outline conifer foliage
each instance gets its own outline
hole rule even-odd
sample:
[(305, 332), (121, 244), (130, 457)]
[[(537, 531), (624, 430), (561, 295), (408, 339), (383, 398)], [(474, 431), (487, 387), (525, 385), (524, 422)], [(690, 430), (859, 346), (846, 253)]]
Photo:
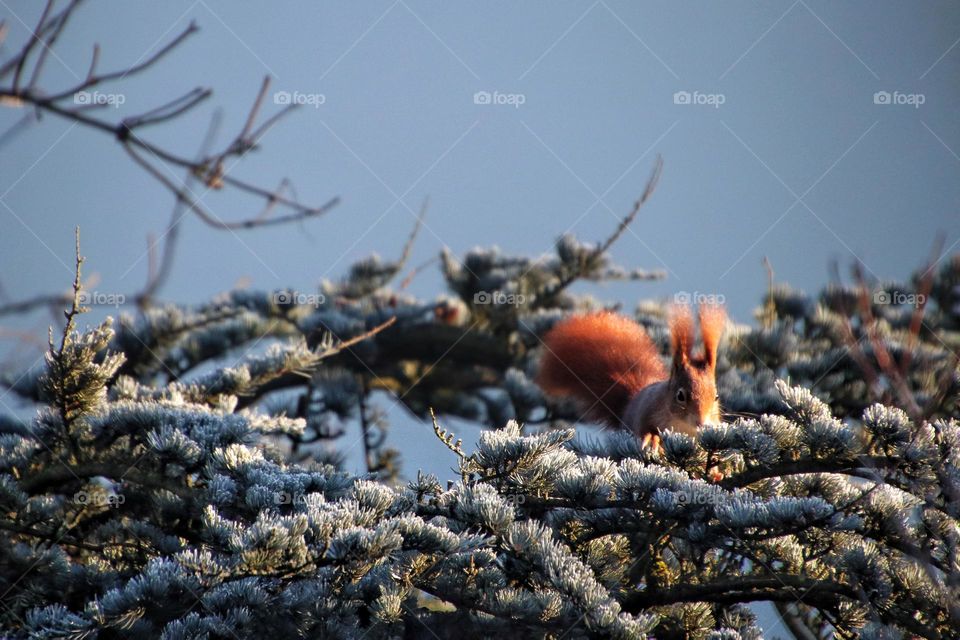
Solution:
[[(9, 381), (10, 388), (40, 405), (31, 423), (5, 416), (0, 441), (0, 626), (12, 637), (62, 638), (433, 637), (462, 636), (724, 638), (760, 638), (751, 602), (774, 601), (790, 628), (817, 637), (957, 637), (960, 626), (960, 422), (956, 419), (957, 259), (935, 272), (920, 334), (910, 331), (911, 309), (871, 307), (871, 320), (841, 314), (834, 300), (867, 293), (833, 286), (816, 301), (772, 287), (759, 328), (731, 327), (721, 347), (721, 399), (749, 415), (702, 428), (696, 439), (667, 432), (660, 453), (642, 449), (631, 435), (572, 429), (566, 404), (544, 398), (531, 383), (539, 336), (567, 310), (595, 304), (562, 292), (566, 256), (590, 252), (564, 237), (554, 261), (529, 262), (479, 250), (445, 271), (453, 295), (427, 304), (379, 286), (361, 286), (370, 270), (354, 269), (351, 282), (326, 287), (327, 305), (295, 305), (277, 293), (240, 292), (200, 308), (164, 307), (81, 331), (79, 270), (65, 331), (51, 344), (44, 370)], [(376, 389), (389, 390), (416, 413), (435, 404), (434, 431), (449, 448), (460, 477), (440, 479), (415, 472), (406, 483), (384, 445), (385, 422), (369, 420)], [(911, 411), (870, 401), (860, 365), (883, 369), (874, 347), (825, 369), (818, 359), (842, 342), (843, 327), (883, 334), (875, 344), (897, 355), (914, 354), (899, 378), (883, 374)], [(357, 418), (368, 431), (370, 474), (352, 478), (316, 446), (336, 442)], [(441, 425), (447, 415), (471, 417), (492, 427), (467, 448)], [(493, 306), (476, 302), (477, 282), (528, 295), (529, 305)], [(643, 304), (636, 315), (667, 350), (663, 307)], [(231, 366), (222, 366), (223, 356), (267, 334), (278, 343)], [(422, 375), (434, 352), (456, 336), (463, 338), (443, 365), (452, 375)], [(363, 290), (353, 299), (338, 292)]]
[[(754, 325), (729, 323), (720, 344), (716, 380), (725, 422), (704, 426), (695, 437), (666, 432), (659, 450), (643, 449), (632, 435), (584, 426), (572, 402), (546, 397), (533, 382), (545, 332), (567, 314), (609, 307), (569, 289), (577, 281), (652, 280), (664, 274), (614, 265), (607, 252), (652, 194), (661, 170), (659, 160), (644, 192), (610, 237), (593, 245), (564, 234), (547, 257), (510, 256), (494, 249), (439, 255), (444, 290), (434, 301), (414, 298), (401, 280), (419, 224), (396, 260), (368, 258), (314, 292), (237, 290), (195, 307), (160, 303), (186, 213), (213, 229), (233, 231), (324, 217), (338, 202), (300, 203), (285, 179), (275, 190), (239, 179), (228, 172), (294, 104), (266, 115), (270, 80), (264, 79), (241, 130), (224, 145), (189, 158), (148, 139), (153, 127), (183, 118), (212, 94), (202, 86), (145, 111), (114, 118), (77, 99), (102, 85), (146, 73), (198, 31), (193, 23), (132, 66), (104, 73), (95, 44), (88, 73), (71, 86), (50, 85), (43, 65), (81, 3), (47, 1), (31, 37), (0, 60), (0, 103), (25, 110), (24, 125), (44, 113), (110, 138), (176, 202), (145, 288), (130, 298), (138, 310), (84, 329), (79, 238), (72, 296), (44, 296), (0, 306), (1, 315), (49, 305), (67, 309), (63, 331), (51, 332), (46, 360), (37, 371), (0, 371), (3, 396), (20, 398), (24, 406), (0, 411), (0, 637), (21, 639), (472, 638), (486, 637), (747, 640), (761, 637), (754, 603), (773, 602), (783, 624), (772, 633), (800, 638), (960, 639), (960, 257), (938, 255), (907, 283), (871, 281), (859, 272), (813, 296), (771, 281)], [(386, 419), (392, 404), (420, 419), (423, 439), (439, 438), (455, 471), (443, 479), (403, 467)], [(245, 218), (222, 221), (196, 197), (195, 184), (244, 195), (264, 208)], [(668, 356), (667, 304), (647, 300), (627, 310)], [(360, 433), (366, 473), (353, 476), (342, 467), (349, 432)], [(485, 426), (476, 441), (464, 444), (449, 427), (451, 417)]]

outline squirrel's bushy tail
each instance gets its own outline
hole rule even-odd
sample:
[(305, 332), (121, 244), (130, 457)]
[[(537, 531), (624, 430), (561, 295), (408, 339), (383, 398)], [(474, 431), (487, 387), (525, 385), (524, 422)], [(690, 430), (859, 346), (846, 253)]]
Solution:
[(572, 396), (581, 404), (586, 412), (585, 417), (621, 427), (623, 413), (632, 396), (648, 384), (667, 378), (667, 373), (652, 340), (639, 325), (629, 318), (610, 312), (600, 312), (567, 318), (556, 325), (545, 336), (537, 383), (548, 394), (556, 396)]

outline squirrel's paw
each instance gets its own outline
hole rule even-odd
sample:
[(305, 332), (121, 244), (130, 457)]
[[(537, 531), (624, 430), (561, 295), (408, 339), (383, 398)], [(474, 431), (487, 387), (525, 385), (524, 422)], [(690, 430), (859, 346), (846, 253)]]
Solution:
[(661, 440), (660, 435), (648, 433), (642, 437), (642, 448), (651, 448), (653, 455), (659, 455), (661, 448)]

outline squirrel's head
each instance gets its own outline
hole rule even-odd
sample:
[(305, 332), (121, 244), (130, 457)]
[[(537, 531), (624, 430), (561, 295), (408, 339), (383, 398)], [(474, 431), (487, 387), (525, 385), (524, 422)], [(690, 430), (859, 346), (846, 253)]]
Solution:
[(718, 344), (725, 322), (725, 313), (719, 305), (699, 305), (699, 319), (703, 344), (702, 353), (694, 354), (694, 324), (689, 307), (679, 305), (673, 309), (670, 323), (673, 357), (668, 386), (669, 418), (670, 424), (679, 430), (694, 434), (697, 428), (706, 422), (720, 422), (720, 408), (717, 393), (715, 376)]

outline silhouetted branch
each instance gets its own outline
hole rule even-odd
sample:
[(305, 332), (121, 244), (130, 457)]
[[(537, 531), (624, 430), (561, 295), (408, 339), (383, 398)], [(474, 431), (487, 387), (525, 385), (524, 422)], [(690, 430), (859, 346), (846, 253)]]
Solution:
[[(0, 88), (0, 101), (11, 106), (30, 105), (40, 112), (47, 112), (115, 137), (129, 152), (132, 146), (163, 163), (188, 170), (213, 188), (228, 185), (265, 200), (268, 207), (281, 206), (291, 209), (292, 213), (272, 218), (261, 216), (234, 222), (224, 222), (195, 206), (189, 208), (209, 225), (219, 229), (241, 229), (294, 222), (324, 214), (338, 202), (335, 198), (319, 206), (310, 206), (288, 198), (277, 192), (228, 176), (224, 163), (230, 157), (239, 156), (256, 147), (260, 138), (296, 105), (286, 106), (257, 127), (256, 121), (262, 109), (270, 84), (269, 78), (264, 79), (241, 131), (221, 150), (196, 159), (188, 159), (145, 140), (136, 133), (141, 128), (175, 120), (205, 101), (212, 94), (209, 89), (198, 88), (155, 108), (113, 122), (88, 114), (89, 109), (99, 106), (91, 96), (85, 105), (79, 98), (88, 90), (103, 84), (128, 78), (148, 70), (165, 58), (200, 29), (193, 22), (150, 56), (131, 66), (103, 74), (97, 71), (100, 49), (95, 45), (87, 76), (70, 87), (54, 92), (45, 91), (38, 87), (46, 58), (81, 1), (73, 0), (65, 9), (51, 17), (53, 2), (48, 2), (28, 42), (0, 68), (0, 78), (13, 71), (12, 82)], [(155, 168), (145, 168), (142, 155), (136, 162), (179, 199), (189, 201), (185, 185), (177, 185)], [(30, 65), (29, 60), (39, 46), (42, 51), (33, 67), (30, 81), (23, 87), (21, 79)]]
[(553, 298), (578, 279), (587, 274), (598, 266), (600, 260), (633, 222), (642, 208), (653, 194), (659, 181), (662, 172), (663, 160), (659, 155), (642, 194), (631, 210), (619, 223), (616, 229), (604, 242), (599, 245), (573, 269), (563, 276), (557, 284), (540, 294), (539, 298), (548, 299)]

